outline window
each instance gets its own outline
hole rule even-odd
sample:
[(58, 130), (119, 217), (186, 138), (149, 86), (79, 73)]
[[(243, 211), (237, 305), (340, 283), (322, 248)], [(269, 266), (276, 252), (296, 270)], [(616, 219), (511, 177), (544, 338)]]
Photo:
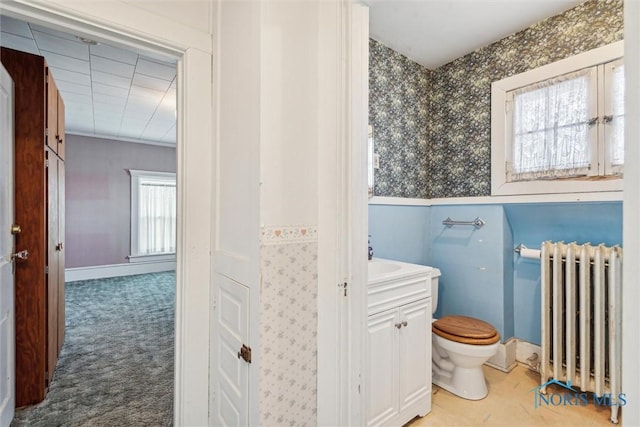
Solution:
[(623, 170), (624, 154), (624, 66), (621, 58), (623, 50), (622, 41), (492, 83), (492, 195), (606, 191), (621, 189), (621, 177)]
[(175, 173), (155, 172), (150, 171), (130, 170), (131, 178), (131, 251), (130, 262), (156, 260), (170, 260), (175, 259), (176, 243), (176, 180)]

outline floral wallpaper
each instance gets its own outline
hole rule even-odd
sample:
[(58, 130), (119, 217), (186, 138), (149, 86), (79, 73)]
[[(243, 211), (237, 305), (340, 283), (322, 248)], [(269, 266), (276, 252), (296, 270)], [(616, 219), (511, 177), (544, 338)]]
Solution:
[[(397, 59), (400, 55), (374, 41), (370, 42), (370, 120), (373, 125), (376, 147), (399, 154), (385, 157), (381, 155), (380, 170), (376, 172), (375, 195), (382, 196), (435, 198), (481, 196), (490, 195), (491, 179), (490, 138), (491, 82), (623, 39), (623, 0), (590, 0), (557, 16), (552, 17), (499, 41), (468, 54), (432, 71), (424, 70), (426, 82), (418, 84), (411, 76), (408, 83), (402, 82), (404, 72), (398, 68), (406, 62), (408, 76), (417, 75), (416, 67), (421, 67), (404, 57), (404, 62)], [(404, 132), (404, 128), (392, 127), (389, 123), (415, 122), (413, 110), (425, 112), (426, 130)], [(414, 91), (427, 94), (427, 98), (408, 99), (400, 98), (402, 104), (392, 103), (394, 108), (389, 108), (388, 94), (404, 93), (408, 85)], [(385, 126), (401, 134), (390, 140)], [(414, 139), (420, 141), (414, 157), (408, 153), (415, 148)], [(400, 86), (396, 89), (381, 85), (378, 81)], [(377, 118), (386, 116), (399, 116), (382, 122)], [(405, 109), (409, 112), (406, 119), (402, 117)], [(409, 102), (420, 102), (419, 106)], [(426, 152), (426, 162), (422, 157)], [(394, 66), (383, 66), (390, 63)]]
[(370, 38), (369, 47), (369, 122), (373, 127), (375, 152), (380, 155), (380, 168), (374, 172), (374, 195), (378, 195), (414, 198), (428, 198), (426, 182), (427, 178), (428, 144), (427, 122), (428, 116), (429, 70), (374, 40)]
[(317, 424), (317, 290), (318, 283), (317, 268), (317, 228), (304, 226), (292, 227), (263, 227), (261, 241), (261, 269), (262, 275), (260, 313), (261, 324), (260, 337), (261, 358), (260, 371), (260, 395), (259, 399), (260, 425), (271, 426), (313, 426)]

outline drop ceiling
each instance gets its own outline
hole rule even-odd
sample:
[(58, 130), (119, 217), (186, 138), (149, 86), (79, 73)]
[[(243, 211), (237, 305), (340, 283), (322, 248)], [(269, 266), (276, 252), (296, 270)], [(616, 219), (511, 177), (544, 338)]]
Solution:
[(160, 59), (154, 55), (138, 53), (102, 43), (95, 45), (88, 44), (73, 35), (3, 16), (0, 19), (0, 45), (14, 49), (44, 56), (51, 70), (65, 104), (67, 133), (89, 135), (165, 145), (175, 145), (176, 137), (176, 64)]

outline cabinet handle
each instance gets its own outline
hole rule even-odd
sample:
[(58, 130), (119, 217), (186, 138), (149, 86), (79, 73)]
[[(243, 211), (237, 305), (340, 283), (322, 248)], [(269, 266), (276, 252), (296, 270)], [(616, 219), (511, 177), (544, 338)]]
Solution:
[(395, 323), (394, 326), (398, 329), (399, 329), (404, 326), (405, 328), (408, 324), (408, 322), (407, 321), (403, 321), (399, 323)]

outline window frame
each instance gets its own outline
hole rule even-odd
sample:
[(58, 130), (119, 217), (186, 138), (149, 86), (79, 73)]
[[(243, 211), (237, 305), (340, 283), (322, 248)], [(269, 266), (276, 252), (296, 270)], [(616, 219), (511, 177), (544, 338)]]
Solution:
[[(547, 194), (616, 191), (622, 191), (622, 177), (588, 177), (508, 182), (507, 177), (507, 164), (512, 149), (511, 132), (511, 121), (508, 115), (508, 100), (512, 91), (540, 82), (562, 76), (583, 69), (590, 68), (623, 58), (624, 52), (624, 42), (620, 41), (515, 75), (492, 83), (491, 104), (491, 195)], [(596, 175), (604, 173), (604, 140), (600, 137), (596, 151), (600, 165), (591, 173)], [(599, 123), (597, 132), (604, 133), (603, 126)], [(597, 84), (604, 87), (603, 80), (599, 80)], [(604, 111), (602, 105), (598, 105), (600, 111)], [(599, 96), (598, 103), (604, 103)]]
[(139, 251), (139, 190), (141, 183), (149, 181), (164, 182), (170, 182), (176, 185), (177, 190), (176, 173), (129, 169), (128, 171), (131, 177), (131, 182), (130, 229), (131, 233), (130, 238), (130, 254), (128, 257), (130, 263), (138, 262), (161, 261), (176, 261), (176, 252), (152, 254), (141, 254)]

